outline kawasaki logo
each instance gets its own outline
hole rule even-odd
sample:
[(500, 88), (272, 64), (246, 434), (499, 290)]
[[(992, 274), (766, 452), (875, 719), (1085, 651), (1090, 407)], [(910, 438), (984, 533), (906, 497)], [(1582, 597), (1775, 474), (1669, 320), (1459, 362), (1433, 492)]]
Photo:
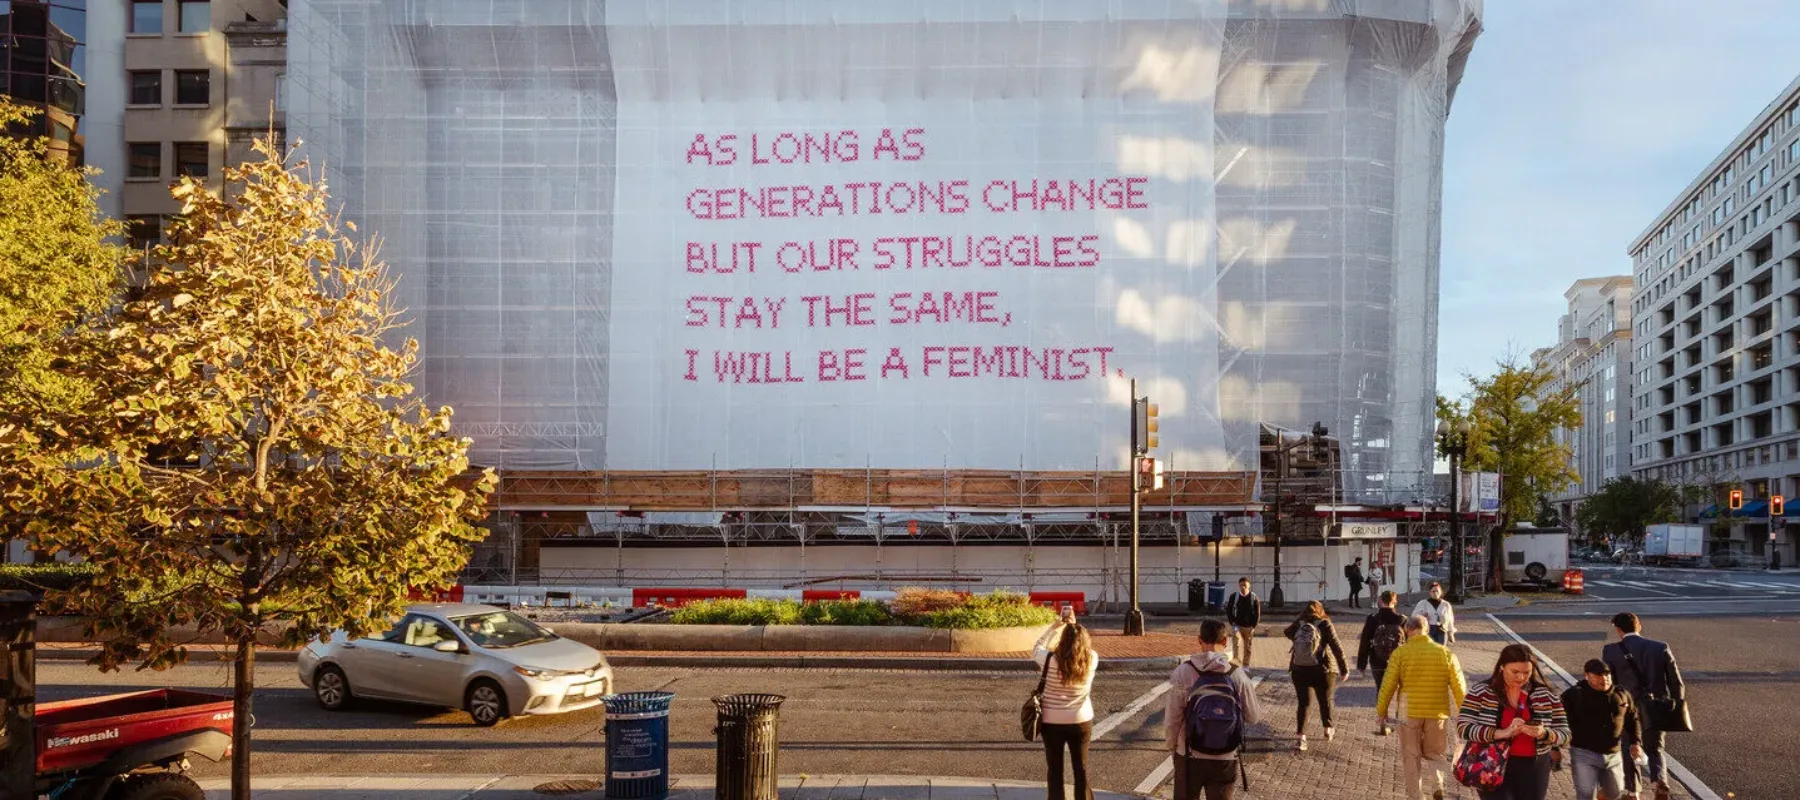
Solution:
[(106, 730), (80, 736), (68, 737), (57, 737), (49, 739), (46, 744), (46, 748), (56, 748), (87, 744), (117, 739), (121, 736), (118, 728), (112, 728)]

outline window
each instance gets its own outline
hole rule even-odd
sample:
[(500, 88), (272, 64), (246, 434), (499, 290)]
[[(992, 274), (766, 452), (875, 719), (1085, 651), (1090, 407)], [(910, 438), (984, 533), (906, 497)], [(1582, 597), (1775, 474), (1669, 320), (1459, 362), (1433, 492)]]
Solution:
[(180, 6), (179, 30), (183, 33), (205, 33), (210, 31), (210, 3), (205, 0), (180, 0)]
[(163, 0), (133, 0), (131, 7), (131, 21), (130, 32), (135, 34), (158, 35), (163, 34)]
[(208, 177), (208, 147), (206, 143), (176, 143), (175, 147), (175, 174), (179, 176)]
[(161, 177), (161, 144), (153, 143), (132, 143), (128, 144), (129, 156), (128, 178), (156, 179)]
[(208, 105), (210, 101), (210, 72), (206, 70), (189, 71), (179, 70), (175, 72), (176, 86), (176, 95), (175, 104), (180, 105)]
[(141, 250), (160, 243), (161, 235), (159, 218), (154, 215), (137, 215), (126, 217), (126, 234), (128, 246), (134, 249)]
[(287, 77), (285, 73), (278, 73), (275, 80), (274, 107), (277, 112), (285, 112), (286, 108), (287, 81)]
[(134, 105), (162, 105), (162, 95), (161, 71), (156, 69), (149, 71), (134, 71), (130, 73), (131, 89), (131, 96), (130, 103)]

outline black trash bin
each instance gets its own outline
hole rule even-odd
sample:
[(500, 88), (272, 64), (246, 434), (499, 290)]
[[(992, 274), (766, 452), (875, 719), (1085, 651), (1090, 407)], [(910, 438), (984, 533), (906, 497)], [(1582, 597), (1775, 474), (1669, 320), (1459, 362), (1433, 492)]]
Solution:
[(715, 794), (716, 800), (778, 800), (778, 713), (785, 696), (768, 694), (735, 694), (711, 698), (717, 707)]
[(1206, 583), (1198, 578), (1188, 581), (1187, 608), (1191, 613), (1201, 611), (1205, 606)]
[(668, 728), (670, 704), (675, 695), (669, 692), (633, 692), (608, 695), (602, 698), (606, 708), (605, 730), (606, 750), (605, 796), (613, 800), (663, 800), (669, 795), (668, 750)]

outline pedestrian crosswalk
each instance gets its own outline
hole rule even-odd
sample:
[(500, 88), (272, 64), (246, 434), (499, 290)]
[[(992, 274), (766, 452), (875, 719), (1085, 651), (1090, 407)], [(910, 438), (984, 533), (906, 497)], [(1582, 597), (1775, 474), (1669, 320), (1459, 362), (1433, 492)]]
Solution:
[(1629, 589), (1668, 590), (1691, 590), (1695, 589), (1749, 591), (1761, 593), (1785, 593), (1800, 594), (1800, 583), (1772, 581), (1728, 580), (1723, 579), (1678, 581), (1657, 579), (1636, 579), (1616, 576), (1607, 578), (1590, 578), (1584, 582), (1590, 586)]

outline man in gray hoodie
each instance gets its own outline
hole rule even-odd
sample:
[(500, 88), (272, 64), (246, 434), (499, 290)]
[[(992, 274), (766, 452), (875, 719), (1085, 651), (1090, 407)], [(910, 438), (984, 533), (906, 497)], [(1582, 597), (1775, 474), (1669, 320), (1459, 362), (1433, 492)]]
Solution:
[[(1228, 686), (1236, 707), (1237, 723), (1241, 725), (1240, 734), (1245, 734), (1250, 726), (1261, 722), (1261, 716), (1254, 685), (1243, 669), (1232, 663), (1228, 652), (1228, 626), (1221, 620), (1208, 620), (1202, 623), (1199, 635), (1200, 651), (1175, 668), (1168, 681), (1174, 688), (1167, 693), (1165, 712), (1165, 742), (1174, 759), (1175, 790), (1173, 800), (1199, 800), (1204, 793), (1205, 800), (1232, 800), (1240, 772), (1239, 752), (1208, 754), (1189, 747), (1186, 738), (1186, 716), (1194, 689), (1202, 683), (1202, 673), (1211, 674), (1206, 683)], [(1218, 708), (1222, 705), (1215, 701), (1210, 707)]]

